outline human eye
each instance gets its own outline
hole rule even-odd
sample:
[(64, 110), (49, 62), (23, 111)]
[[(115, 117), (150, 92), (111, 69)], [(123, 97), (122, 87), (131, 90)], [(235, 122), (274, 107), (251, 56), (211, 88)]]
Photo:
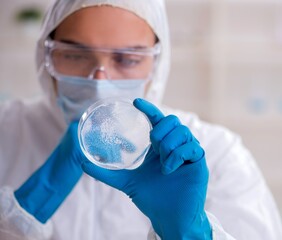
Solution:
[(143, 61), (143, 56), (134, 54), (133, 54), (115, 53), (113, 56), (114, 62), (120, 66), (120, 67), (129, 68), (134, 67), (140, 65)]
[(61, 55), (62, 59), (66, 61), (75, 61), (75, 62), (79, 61), (83, 61), (88, 60), (89, 57), (88, 54), (85, 53), (81, 51), (63, 51)]

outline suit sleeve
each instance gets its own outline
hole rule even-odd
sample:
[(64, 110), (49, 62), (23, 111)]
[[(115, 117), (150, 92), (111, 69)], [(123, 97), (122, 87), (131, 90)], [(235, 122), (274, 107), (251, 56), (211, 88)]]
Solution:
[(49, 240), (52, 235), (52, 223), (50, 222), (43, 224), (38, 221), (24, 210), (20, 206), (17, 202), (14, 196), (14, 193), (12, 189), (8, 187), (2, 187), (0, 190), (0, 239), (3, 240)]

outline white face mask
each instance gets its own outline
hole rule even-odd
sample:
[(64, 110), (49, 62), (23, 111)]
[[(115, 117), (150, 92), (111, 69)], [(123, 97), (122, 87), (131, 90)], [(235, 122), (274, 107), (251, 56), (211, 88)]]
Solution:
[(144, 97), (145, 91), (146, 80), (133, 79), (133, 80), (91, 80), (79, 77), (60, 76), (57, 82), (58, 95), (57, 100), (58, 104), (61, 108), (65, 117), (67, 124), (75, 120), (79, 120), (85, 110), (94, 103), (102, 99), (113, 97), (121, 97), (133, 100), (140, 97)]

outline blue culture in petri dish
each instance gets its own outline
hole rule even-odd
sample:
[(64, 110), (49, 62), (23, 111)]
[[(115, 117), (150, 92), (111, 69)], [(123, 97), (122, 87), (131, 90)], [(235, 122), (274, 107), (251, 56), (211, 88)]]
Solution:
[(145, 114), (135, 108), (130, 100), (121, 98), (108, 98), (99, 101), (90, 106), (81, 117), (78, 128), (78, 136), (81, 149), (85, 155), (90, 161), (99, 166), (104, 168), (116, 170), (123, 169), (134, 169), (141, 165), (151, 145), (149, 135), (152, 128), (151, 124)]

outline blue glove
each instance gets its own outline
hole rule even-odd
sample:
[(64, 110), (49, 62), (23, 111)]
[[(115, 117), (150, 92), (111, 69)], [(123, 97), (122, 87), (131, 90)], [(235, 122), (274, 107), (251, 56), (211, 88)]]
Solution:
[(91, 176), (113, 187), (122, 191), (128, 195), (139, 209), (150, 219), (153, 227), (156, 232), (163, 240), (206, 239), (212, 239), (212, 231), (204, 209), (208, 180), (208, 171), (205, 159), (205, 154), (199, 143), (191, 133), (189, 129), (181, 124), (177, 117), (173, 116), (164, 117), (160, 110), (150, 103), (141, 99), (135, 99), (134, 106), (147, 115), (152, 124), (153, 128), (150, 134), (152, 145), (142, 165), (136, 169), (132, 170), (110, 170), (99, 167), (88, 161), (82, 162), (82, 167), (85, 172)]
[(77, 132), (78, 123), (72, 123), (60, 143), (55, 150), (43, 165), (14, 193), (17, 200), (23, 208), (41, 222), (44, 223), (49, 219), (71, 191), (80, 178), (83, 172), (80, 163), (86, 159), (81, 151), (78, 141)]

